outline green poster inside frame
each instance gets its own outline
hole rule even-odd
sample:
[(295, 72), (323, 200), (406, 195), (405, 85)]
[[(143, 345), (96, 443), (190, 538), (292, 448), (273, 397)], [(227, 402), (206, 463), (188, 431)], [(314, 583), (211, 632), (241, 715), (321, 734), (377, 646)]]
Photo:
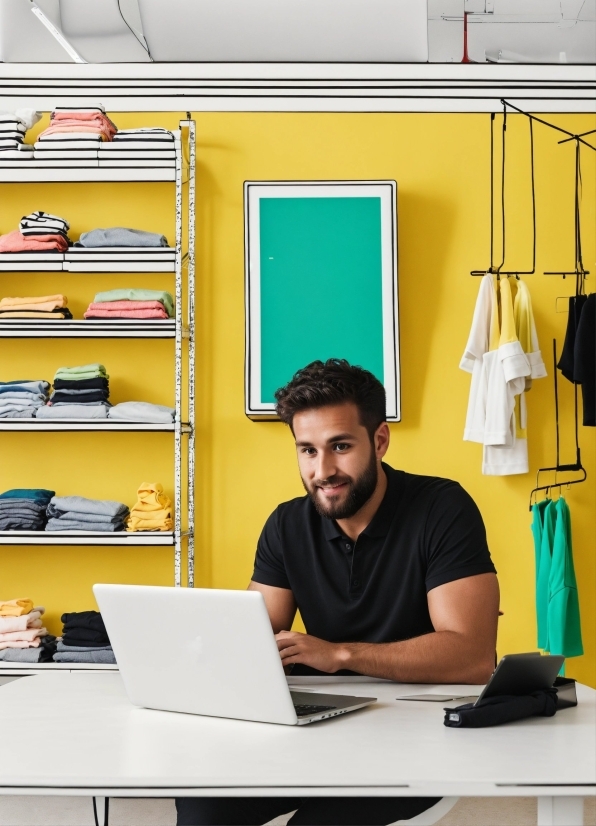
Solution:
[(252, 418), (274, 418), (274, 391), (288, 381), (297, 370), (315, 359), (344, 358), (369, 370), (384, 383), (388, 397), (388, 420), (399, 420), (399, 374), (395, 216), (395, 182), (332, 182), (268, 183), (248, 182), (245, 186), (247, 325), (246, 413)]

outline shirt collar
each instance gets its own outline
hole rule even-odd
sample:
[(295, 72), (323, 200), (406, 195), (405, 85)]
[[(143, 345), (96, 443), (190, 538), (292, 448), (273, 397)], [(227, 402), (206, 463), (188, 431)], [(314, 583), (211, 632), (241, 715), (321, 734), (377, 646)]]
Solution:
[[(362, 533), (368, 536), (382, 538), (386, 536), (389, 531), (395, 511), (395, 494), (397, 490), (399, 473), (383, 462), (382, 467), (387, 477), (387, 488), (383, 500), (368, 526)], [(331, 540), (344, 537), (335, 521), (322, 516), (324, 538)]]

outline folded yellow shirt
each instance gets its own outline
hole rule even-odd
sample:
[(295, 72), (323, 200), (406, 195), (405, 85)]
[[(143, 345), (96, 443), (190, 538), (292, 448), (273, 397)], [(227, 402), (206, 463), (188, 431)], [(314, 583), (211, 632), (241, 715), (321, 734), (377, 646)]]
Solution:
[(0, 300), (0, 309), (12, 307), (25, 309), (28, 308), (49, 310), (66, 307), (67, 305), (67, 297), (61, 294), (54, 294), (56, 295), (24, 297), (6, 297)]
[(60, 320), (65, 318), (65, 314), (52, 312), (45, 315), (40, 315), (39, 311), (35, 311), (31, 308), (27, 310), (25, 309), (13, 308), (12, 310), (0, 312), (0, 318), (36, 318), (46, 320), (53, 320), (55, 319)]
[(159, 483), (142, 483), (137, 492), (138, 500), (132, 511), (152, 511), (165, 508), (171, 508), (172, 504), (171, 501), (163, 491), (163, 486)]
[(127, 521), (127, 532), (146, 531), (173, 531), (173, 521), (171, 517), (162, 518), (157, 520), (143, 518), (131, 515)]
[(23, 598), (21, 599), (17, 599), (5, 601), (0, 601), (0, 616), (8, 616), (17, 617), (31, 612), (34, 606), (33, 601), (27, 598)]

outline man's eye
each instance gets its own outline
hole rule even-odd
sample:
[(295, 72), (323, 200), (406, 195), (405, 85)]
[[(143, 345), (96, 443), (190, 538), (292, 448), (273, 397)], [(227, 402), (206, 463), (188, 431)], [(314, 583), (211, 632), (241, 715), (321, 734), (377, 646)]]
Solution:
[(342, 452), (346, 450), (350, 447), (350, 445), (345, 443), (338, 443), (334, 445), (334, 450)]
[(314, 455), (316, 452), (315, 448), (310, 447), (306, 447), (302, 449), (302, 453), (303, 453), (310, 456)]

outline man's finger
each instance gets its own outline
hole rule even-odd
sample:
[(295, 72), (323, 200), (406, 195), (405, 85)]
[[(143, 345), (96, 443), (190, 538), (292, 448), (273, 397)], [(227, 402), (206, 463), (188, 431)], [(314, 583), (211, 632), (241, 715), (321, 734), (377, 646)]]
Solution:
[(275, 637), (277, 639), (294, 638), (300, 636), (305, 636), (297, 632), (287, 631), (283, 630), (278, 633)]
[(277, 646), (280, 651), (287, 647), (296, 645), (296, 640), (291, 638), (283, 638), (277, 640)]
[(284, 663), (290, 658), (299, 654), (301, 650), (296, 646), (291, 646), (279, 651), (281, 658)]

